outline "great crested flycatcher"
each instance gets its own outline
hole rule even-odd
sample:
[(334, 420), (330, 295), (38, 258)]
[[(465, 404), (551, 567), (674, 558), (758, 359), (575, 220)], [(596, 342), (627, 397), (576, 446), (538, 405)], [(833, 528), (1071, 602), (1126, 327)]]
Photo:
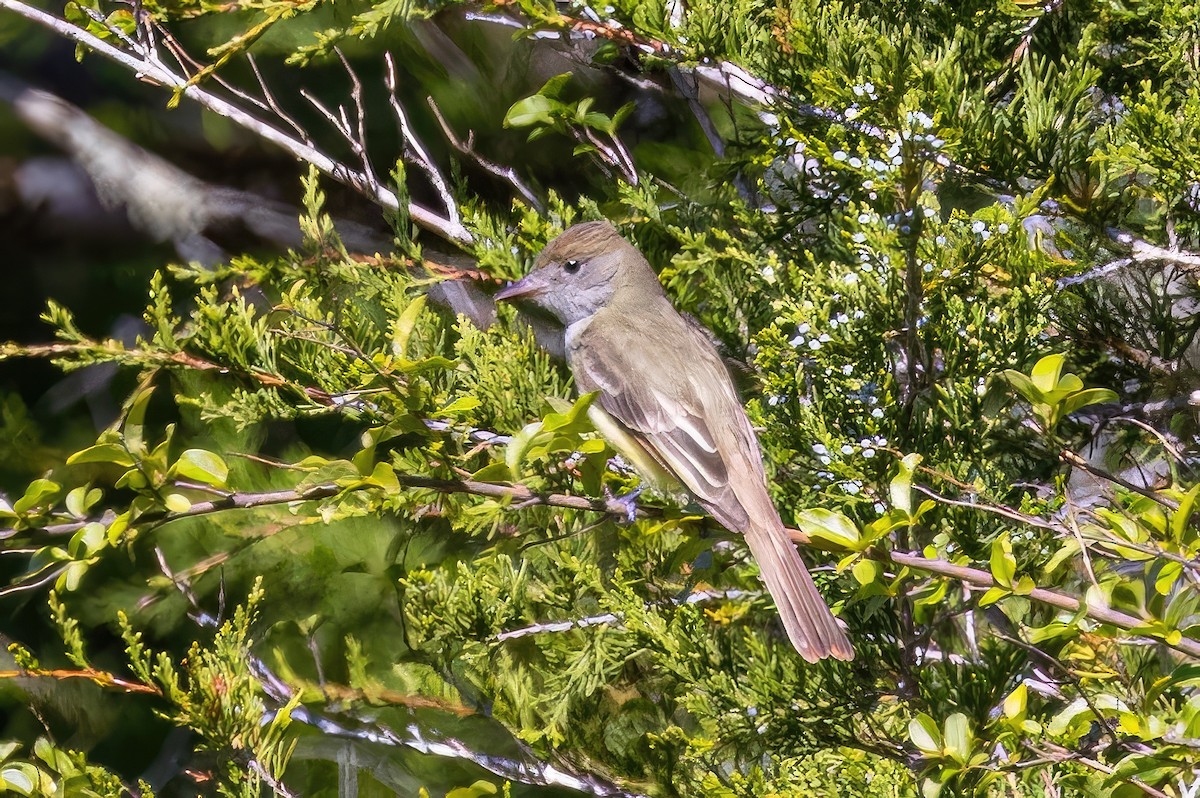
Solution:
[(778, 609), (789, 638), (802, 657), (811, 663), (827, 656), (850, 661), (855, 652), (815, 586), (769, 497), (759, 445), (724, 363), (706, 334), (672, 307), (647, 259), (606, 221), (577, 224), (546, 245), (530, 274), (496, 295), (497, 300), (524, 299), (552, 314), (564, 325), (567, 359), (580, 393), (599, 392), (589, 414), (598, 430), (656, 487), (667, 490), (680, 482), (713, 517), (729, 530), (743, 534)]

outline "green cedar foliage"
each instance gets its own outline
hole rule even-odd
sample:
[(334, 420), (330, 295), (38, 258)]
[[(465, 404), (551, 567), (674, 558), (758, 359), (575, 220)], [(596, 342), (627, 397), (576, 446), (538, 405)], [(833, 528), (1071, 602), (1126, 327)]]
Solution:
[[(645, 516), (626, 524), (602, 502), (636, 484), (586, 422), (587, 397), (571, 401), (569, 378), (509, 307), (485, 331), (430, 304), (408, 218), (397, 219), (397, 255), (362, 258), (340, 245), (315, 175), (306, 180), (305, 247), (273, 258), (238, 257), (213, 271), (177, 264), (151, 281), (143, 337), (133, 346), (84, 334), (65, 307), (49, 306), (56, 345), (0, 348), (0, 359), (47, 355), (65, 370), (114, 362), (135, 378), (119, 420), (89, 447), (53, 458), (14, 401), (3, 404), (0, 450), (29, 460), (27, 481), (0, 503), (5, 545), (30, 555), (8, 595), (50, 596), (42, 615), (63, 641), (15, 651), (9, 678), (92, 681), (114, 713), (98, 735), (120, 735), (136, 711), (196, 734), (199, 768), (227, 795), (278, 789), (325, 795), (344, 784), (411, 794), (429, 784), (449, 795), (538, 794), (520, 768), (450, 768), (438, 776), (413, 752), (450, 738), (499, 761), (554, 762), (565, 773), (646, 795), (1179, 795), (1194, 787), (1200, 752), (1195, 434), (1191, 412), (1144, 411), (1187, 390), (1195, 319), (1187, 257), (1129, 257), (1132, 273), (1077, 280), (1140, 245), (1197, 249), (1200, 146), (1196, 9), (1189, 3), (884, 3), (619, 0), (592, 15), (621, 24), (574, 53), (601, 71), (636, 68), (657, 79), (679, 68), (734, 62), (777, 92), (769, 110), (704, 97), (726, 155), (708, 156), (685, 103), (663, 105), (681, 130), (639, 139), (621, 160), (631, 106), (596, 98), (583, 71), (494, 87), (507, 101), (485, 123), (535, 184), (545, 208), (483, 192), (461, 173), (454, 187), (478, 270), (501, 279), (521, 275), (545, 242), (577, 220), (610, 217), (648, 256), (675, 302), (710, 328), (745, 384), (781, 515), (810, 538), (818, 585), (849, 628), (858, 659), (806, 666), (787, 644), (743, 546), (672, 497), (644, 497)], [(324, 5), (263, 3), (231, 11), (225, 4), (146, 5), (160, 21), (235, 18), (241, 34), (209, 52), (218, 66), (257, 42), (300, 65), (321, 63), (339, 42), (377, 59), (392, 37), (458, 10), (455, 3), (353, 3), (333, 15)], [(0, 780), (21, 794), (49, 795), (72, 778), (101, 793), (115, 775), (35, 736), (5, 745)], [(536, 30), (588, 30), (584, 8), (523, 0), (486, 8)], [(541, 190), (539, 146), (573, 153), (571, 185)], [(228, 621), (197, 622), (242, 595)], [(41, 708), (47, 696), (30, 688), (16, 699)], [(1154, 468), (1159, 480), (1142, 488), (1136, 467)], [(350, 728), (379, 731), (370, 746)]]

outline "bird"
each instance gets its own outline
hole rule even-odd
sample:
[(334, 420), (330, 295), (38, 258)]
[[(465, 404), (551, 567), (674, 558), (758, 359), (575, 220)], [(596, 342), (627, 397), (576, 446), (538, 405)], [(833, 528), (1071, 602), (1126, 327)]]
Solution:
[(545, 246), (529, 274), (496, 294), (495, 300), (525, 302), (553, 316), (564, 328), (564, 350), (579, 394), (597, 393), (588, 413), (598, 432), (656, 489), (669, 495), (681, 486), (726, 529), (743, 536), (777, 608), (788, 637), (801, 657), (811, 663), (828, 657), (848, 661), (855, 655), (847, 636), (817, 590), (769, 494), (759, 443), (721, 356), (704, 328), (675, 309), (645, 256), (607, 220), (575, 224)]

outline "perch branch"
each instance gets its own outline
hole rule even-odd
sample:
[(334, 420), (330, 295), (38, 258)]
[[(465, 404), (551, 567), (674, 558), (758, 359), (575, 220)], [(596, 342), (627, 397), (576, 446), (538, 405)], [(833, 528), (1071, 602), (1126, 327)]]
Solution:
[[(486, 483), (468, 479), (454, 480), (397, 473), (398, 483), (405, 488), (429, 490), (445, 494), (469, 494), (505, 501), (520, 507), (545, 506), (604, 513), (614, 518), (627, 518), (627, 507), (619, 501), (561, 494), (541, 494), (521, 485)], [(150, 523), (158, 525), (177, 520), (237, 509), (249, 509), (332, 498), (346, 491), (373, 488), (370, 484), (347, 487), (326, 483), (303, 488), (257, 493), (233, 493), (213, 500), (194, 503), (188, 511), (175, 513), (164, 510), (147, 512), (135, 521), (138, 526)], [(869, 558), (943, 576), (983, 588), (995, 587), (995, 581), (989, 572), (913, 552), (872, 549), (864, 553)], [(1074, 613), (1081, 612), (1092, 620), (1134, 632), (1144, 624), (1140, 618), (1105, 607), (1086, 605), (1073, 596), (1042, 588), (1034, 588), (1026, 598)], [(94, 519), (48, 526), (36, 531), (52, 535), (72, 534)], [(1184, 637), (1177, 642), (1165, 644), (1192, 657), (1200, 658), (1200, 641)], [(636, 509), (637, 518), (662, 517), (662, 508), (641, 506)], [(795, 543), (810, 544), (808, 536), (798, 530), (788, 530)], [(0, 540), (17, 535), (17, 529), (0, 530)]]

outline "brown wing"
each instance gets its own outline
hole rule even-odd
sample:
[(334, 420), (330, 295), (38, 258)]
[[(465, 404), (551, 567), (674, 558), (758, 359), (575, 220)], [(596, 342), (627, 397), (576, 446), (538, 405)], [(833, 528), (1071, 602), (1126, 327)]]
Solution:
[[(667, 306), (669, 311), (656, 317), (654, 327), (636, 331), (627, 324), (605, 324), (599, 318), (601, 334), (584, 334), (568, 354), (580, 392), (599, 391), (598, 403), (606, 412), (637, 435), (649, 452), (670, 472), (730, 531), (746, 531), (748, 519), (744, 496), (737, 495), (729, 484), (750, 485), (767, 498), (760, 456), (753, 433), (724, 365), (711, 343)], [(731, 481), (731, 472), (740, 476)]]

